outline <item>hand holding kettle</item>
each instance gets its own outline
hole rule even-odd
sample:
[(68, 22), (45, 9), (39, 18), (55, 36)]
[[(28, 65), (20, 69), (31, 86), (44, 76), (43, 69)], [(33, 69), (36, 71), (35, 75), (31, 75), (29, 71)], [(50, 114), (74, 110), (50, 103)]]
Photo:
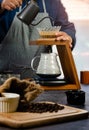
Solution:
[(3, 0), (1, 4), (1, 8), (4, 9), (11, 10), (16, 8), (22, 5), (22, 1), (24, 0)]

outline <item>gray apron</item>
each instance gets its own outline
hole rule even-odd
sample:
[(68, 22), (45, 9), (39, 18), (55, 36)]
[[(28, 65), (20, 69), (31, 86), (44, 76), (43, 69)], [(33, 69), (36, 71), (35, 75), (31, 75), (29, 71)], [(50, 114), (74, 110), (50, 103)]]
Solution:
[[(23, 23), (15, 16), (15, 17), (9, 30), (6, 36), (0, 45), (0, 72), (7, 71), (13, 71), (13, 73), (17, 73), (21, 74), (21, 78), (26, 78), (33, 77), (35, 76), (35, 72), (32, 71), (31, 66), (31, 61), (34, 56), (39, 55), (40, 55), (41, 52), (45, 52), (47, 48), (46, 47), (46, 46), (29, 45), (30, 40), (36, 40), (39, 36), (37, 29), (37, 28), (42, 27), (47, 27), (51, 26), (51, 24), (50, 19), (46, 19), (41, 22), (41, 23), (36, 26), (34, 26), (30, 25), (29, 27)], [(44, 12), (38, 14), (33, 22), (34, 24), (38, 22), (38, 21), (44, 17), (48, 16), (48, 12), (47, 14), (44, 0), (42, 0), (44, 9)]]

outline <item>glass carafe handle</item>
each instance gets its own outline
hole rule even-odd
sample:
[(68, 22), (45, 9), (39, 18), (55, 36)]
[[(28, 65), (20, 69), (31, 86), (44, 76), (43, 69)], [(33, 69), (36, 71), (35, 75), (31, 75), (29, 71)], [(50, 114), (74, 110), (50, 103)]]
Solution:
[(37, 71), (35, 67), (34, 69), (34, 63), (37, 58), (40, 58), (40, 56), (37, 56), (33, 58), (31, 62), (31, 66), (32, 70)]

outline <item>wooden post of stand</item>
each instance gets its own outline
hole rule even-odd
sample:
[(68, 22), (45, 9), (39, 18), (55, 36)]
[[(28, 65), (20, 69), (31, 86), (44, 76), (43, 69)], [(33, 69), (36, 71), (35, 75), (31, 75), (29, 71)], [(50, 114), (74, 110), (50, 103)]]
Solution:
[(67, 82), (67, 84), (66, 85), (52, 86), (53, 87), (49, 86), (41, 86), (46, 90), (76, 90), (80, 89), (80, 85), (77, 73), (76, 68), (72, 54), (71, 49), (70, 49), (68, 41), (55, 41), (55, 39), (49, 38), (45, 39), (39, 39), (35, 41), (31, 41), (30, 44), (35, 45), (56, 45), (57, 47), (58, 53), (60, 60), (61, 64), (65, 79)]

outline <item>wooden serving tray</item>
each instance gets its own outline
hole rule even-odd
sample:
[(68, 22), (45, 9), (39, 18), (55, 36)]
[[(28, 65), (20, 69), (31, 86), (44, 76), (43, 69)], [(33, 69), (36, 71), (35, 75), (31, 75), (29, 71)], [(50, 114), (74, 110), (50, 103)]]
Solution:
[(50, 112), (42, 113), (36, 113), (22, 112), (6, 113), (0, 113), (0, 124), (3, 125), (14, 128), (19, 128), (34, 127), (39, 126), (56, 123), (66, 122), (76, 120), (88, 118), (88, 111), (72, 107), (67, 106), (63, 106), (66, 107), (62, 110), (57, 111), (59, 112), (55, 112), (49, 113)]

